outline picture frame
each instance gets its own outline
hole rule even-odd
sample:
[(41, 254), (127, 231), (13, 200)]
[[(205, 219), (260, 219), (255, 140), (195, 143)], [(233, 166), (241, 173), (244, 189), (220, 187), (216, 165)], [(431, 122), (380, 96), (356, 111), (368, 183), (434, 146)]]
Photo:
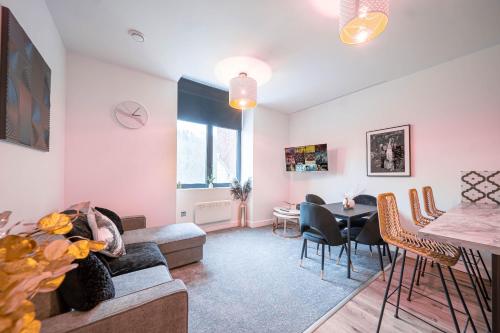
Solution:
[(367, 177), (411, 177), (411, 129), (409, 124), (393, 127), (366, 132), (366, 145)]

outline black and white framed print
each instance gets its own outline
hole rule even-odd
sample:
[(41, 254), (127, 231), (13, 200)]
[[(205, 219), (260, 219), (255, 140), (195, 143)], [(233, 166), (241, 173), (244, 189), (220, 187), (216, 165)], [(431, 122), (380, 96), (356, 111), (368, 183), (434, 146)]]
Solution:
[(366, 132), (367, 162), (367, 176), (407, 177), (411, 176), (410, 147), (410, 124), (396, 127)]

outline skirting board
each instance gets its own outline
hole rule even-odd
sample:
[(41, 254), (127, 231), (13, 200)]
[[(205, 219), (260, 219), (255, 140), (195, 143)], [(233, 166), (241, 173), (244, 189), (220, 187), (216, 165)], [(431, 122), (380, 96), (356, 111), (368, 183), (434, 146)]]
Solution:
[(274, 220), (275, 219), (266, 219), (268, 220), (252, 221), (248, 221), (248, 227), (251, 228), (255, 228), (267, 226), (272, 224)]

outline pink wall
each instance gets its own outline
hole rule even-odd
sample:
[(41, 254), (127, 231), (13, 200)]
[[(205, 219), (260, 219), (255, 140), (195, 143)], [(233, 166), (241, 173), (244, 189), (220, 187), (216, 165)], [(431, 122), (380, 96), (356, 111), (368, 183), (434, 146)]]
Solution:
[[(107, 207), (122, 215), (144, 214), (147, 218), (148, 227), (175, 223), (176, 199), (176, 132), (177, 88), (176, 83), (122, 67), (105, 63), (75, 54), (68, 54), (67, 67), (66, 165), (65, 182), (65, 204), (69, 205), (79, 201), (90, 200), (96, 205)], [(146, 107), (150, 114), (149, 122), (142, 129), (134, 130), (125, 129), (118, 125), (112, 115), (113, 106), (125, 100), (137, 101)]]
[(51, 86), (50, 151), (44, 152), (1, 141), (0, 146), (0, 211), (7, 210), (13, 211), (12, 222), (23, 219), (33, 221), (48, 213), (63, 208), (64, 182), (64, 143), (65, 95), (65, 49), (55, 25), (44, 1), (14, 1), (1, 0), (0, 4), (10, 9), (33, 42), (51, 69)]

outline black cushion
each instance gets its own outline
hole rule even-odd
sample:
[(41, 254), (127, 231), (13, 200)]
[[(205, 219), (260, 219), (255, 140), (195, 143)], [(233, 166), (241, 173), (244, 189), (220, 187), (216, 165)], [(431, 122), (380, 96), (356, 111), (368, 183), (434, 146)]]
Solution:
[(106, 267), (94, 253), (90, 253), (87, 258), (74, 261), (78, 264), (77, 268), (67, 273), (65, 278), (58, 291), (65, 303), (71, 308), (82, 311), (86, 311), (92, 309), (101, 302), (115, 297), (115, 291), (112, 279), (110, 274)]
[(144, 242), (125, 245), (126, 255), (116, 258), (112, 258), (104, 256), (101, 256), (102, 261), (106, 264), (111, 276), (116, 276), (144, 269), (160, 265), (168, 266), (166, 261), (157, 244), (153, 242)]
[(114, 223), (118, 230), (121, 235), (124, 233), (123, 225), (120, 217), (114, 212), (108, 209), (99, 207), (95, 207), (96, 210), (107, 217)]
[[(84, 214), (80, 213), (77, 218), (73, 221), (73, 227), (71, 231), (64, 236), (67, 238), (76, 236), (83, 237), (89, 239), (93, 239), (92, 231), (91, 230), (88, 223), (87, 216)], [(79, 213), (75, 210), (67, 210), (62, 213), (64, 214), (73, 215)]]

